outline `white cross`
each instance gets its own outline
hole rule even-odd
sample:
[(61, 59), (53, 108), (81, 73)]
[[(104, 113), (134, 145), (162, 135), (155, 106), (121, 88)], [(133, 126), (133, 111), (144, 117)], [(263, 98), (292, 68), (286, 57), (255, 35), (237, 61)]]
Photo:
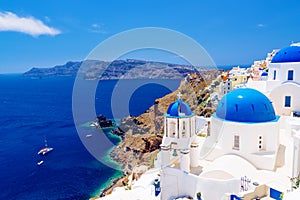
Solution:
[(177, 95), (178, 99), (182, 99), (181, 98), (182, 95), (180, 91)]

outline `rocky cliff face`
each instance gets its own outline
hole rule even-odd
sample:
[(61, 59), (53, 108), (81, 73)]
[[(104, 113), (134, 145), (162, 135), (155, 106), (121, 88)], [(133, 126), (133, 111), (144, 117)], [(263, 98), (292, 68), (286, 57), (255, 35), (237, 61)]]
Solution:
[(221, 71), (217, 70), (198, 74), (192, 74), (186, 77), (181, 83), (179, 89), (155, 101), (154, 105), (141, 115), (136, 117), (132, 116), (123, 119), (119, 128), (124, 132), (122, 142), (111, 152), (111, 157), (120, 163), (121, 163), (123, 170), (130, 173), (135, 166), (143, 165), (152, 166), (157, 153), (159, 152), (163, 134), (163, 122), (164, 116), (170, 103), (176, 101), (178, 92), (182, 93), (182, 99), (189, 104), (194, 114), (208, 117), (216, 111), (210, 99), (210, 94), (215, 90), (211, 86), (218, 82), (220, 78)]
[(59, 65), (52, 68), (33, 68), (23, 74), (24, 76), (35, 77), (54, 76), (76, 76), (77, 72), (79, 69), (82, 63), (83, 62), (69, 62), (64, 65)]
[(111, 80), (116, 79), (135, 79), (139, 78), (156, 79), (180, 79), (188, 74), (198, 72), (204, 69), (196, 68), (192, 66), (166, 63), (150, 61), (146, 61), (131, 59), (125, 60), (116, 60), (112, 62), (101, 61), (95, 60), (89, 60), (78, 62), (69, 62), (64, 65), (59, 65), (52, 68), (33, 68), (27, 72), (22, 75), (32, 77), (57, 76), (76, 76), (77, 73), (87, 79)]

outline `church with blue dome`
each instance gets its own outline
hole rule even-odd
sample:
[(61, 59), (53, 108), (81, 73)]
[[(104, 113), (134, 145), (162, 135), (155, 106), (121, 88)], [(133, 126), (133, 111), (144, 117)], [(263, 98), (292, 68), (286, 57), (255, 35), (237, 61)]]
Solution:
[(263, 71), (261, 77), (264, 73), (264, 77), (261, 81), (257, 81), (250, 79), (247, 84), (247, 87), (256, 89), (267, 95), (273, 103), (274, 108), (276, 113), (280, 115), (289, 116), (296, 112), (300, 112), (300, 101), (297, 100), (300, 99), (300, 93), (298, 92), (300, 89), (300, 43), (294, 43), (289, 46), (278, 50), (271, 60), (269, 62), (267, 66), (268, 72)]
[[(282, 144), (280, 144), (280, 135), (281, 117), (276, 115), (273, 104), (267, 96), (258, 90), (250, 88), (240, 88), (232, 91), (223, 96), (216, 108), (216, 112), (209, 118), (197, 116), (192, 112), (188, 104), (183, 101), (178, 93), (178, 99), (169, 105), (164, 117), (164, 134), (161, 146), (161, 151), (158, 157), (161, 159), (161, 166), (162, 170), (161, 175), (162, 199), (169, 199), (173, 196), (187, 194), (193, 194), (196, 192), (195, 188), (189, 188), (186, 182), (193, 182), (199, 188), (204, 191), (205, 196), (211, 199), (220, 199), (222, 191), (239, 192), (239, 186), (240, 180), (234, 178), (241, 176), (246, 172), (256, 173), (255, 170), (273, 171), (278, 168), (282, 168), (285, 164), (284, 157), (285, 152)], [(212, 185), (216, 188), (219, 188), (217, 192), (209, 192)], [(174, 182), (178, 184), (170, 184)]]
[[(211, 124), (210, 139), (217, 142), (217, 147), (208, 157), (212, 160), (226, 154), (234, 154), (245, 158), (258, 168), (262, 169), (271, 170), (275, 167), (276, 153), (278, 147), (279, 135), (280, 117), (276, 115), (272, 103), (267, 96), (257, 90), (249, 88), (240, 88), (232, 91), (225, 95), (219, 102), (216, 109), (216, 113), (211, 118)], [(263, 152), (269, 152), (269, 158), (264, 158), (264, 162), (261, 162)], [(253, 145), (249, 145), (250, 142)]]
[[(178, 99), (169, 105), (164, 117), (164, 134), (162, 142), (160, 155), (162, 172), (161, 177), (162, 194), (162, 199), (169, 199), (174, 195), (178, 195), (178, 191), (186, 192), (192, 190), (185, 185), (185, 181), (197, 183), (198, 187), (209, 191), (209, 185), (211, 184), (218, 188), (227, 181), (226, 186), (222, 186), (223, 191), (234, 191), (239, 188), (238, 183), (234, 178), (238, 174), (243, 172), (243, 170), (238, 170), (233, 166), (245, 165), (246, 169), (254, 169), (267, 170), (271, 171), (284, 165), (283, 156), (278, 154), (279, 150), (283, 148), (280, 145), (280, 116), (276, 115), (273, 104), (267, 96), (260, 91), (250, 88), (240, 88), (232, 91), (223, 96), (216, 108), (216, 112), (209, 118), (197, 116), (192, 112), (188, 104), (181, 99), (181, 94), (178, 94)], [(174, 185), (168, 189), (167, 185), (175, 181), (175, 176), (178, 180), (185, 176), (178, 186)], [(207, 191), (207, 197), (214, 199), (219, 198), (220, 192), (211, 193)], [(230, 163), (229, 168), (223, 167), (219, 168), (215, 166), (223, 163)], [(215, 179), (214, 173), (219, 174), (221, 180)]]
[(180, 155), (180, 159), (177, 163), (181, 170), (189, 172), (191, 167), (197, 167), (199, 158), (199, 150), (198, 139), (199, 127), (203, 129), (203, 125), (207, 125), (207, 121), (203, 117), (195, 116), (191, 110), (188, 104), (184, 102), (181, 98), (181, 93), (178, 93), (178, 98), (175, 102), (171, 103), (168, 108), (164, 118), (164, 135), (161, 146), (162, 160), (162, 166), (168, 166), (173, 162), (171, 161), (179, 157)]
[[(266, 59), (266, 68), (252, 70), (258, 73), (260, 79), (254, 79), (250, 77), (244, 87), (236, 88), (228, 93), (223, 93), (216, 107), (216, 112), (208, 118), (201, 117), (194, 114), (187, 103), (182, 100), (180, 93), (177, 100), (170, 104), (164, 116), (164, 134), (159, 155), (161, 171), (161, 199), (172, 199), (176, 196), (188, 195), (194, 197), (200, 190), (204, 199), (253, 199), (257, 197), (269, 196), (275, 199), (279, 199), (280, 194), (287, 191), (291, 185), (289, 177), (300, 177), (300, 171), (300, 63), (300, 44), (293, 44), (276, 52), (270, 61)], [(250, 181), (254, 180), (250, 187)], [(246, 176), (252, 177), (248, 180)], [(249, 187), (249, 191), (244, 190)]]

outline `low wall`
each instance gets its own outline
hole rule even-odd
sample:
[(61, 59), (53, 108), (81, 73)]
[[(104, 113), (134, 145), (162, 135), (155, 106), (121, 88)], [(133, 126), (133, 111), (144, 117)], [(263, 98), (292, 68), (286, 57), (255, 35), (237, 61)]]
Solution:
[(240, 189), (240, 179), (231, 179), (225, 180), (205, 178), (196, 176), (192, 174), (183, 172), (176, 168), (167, 167), (162, 170), (161, 175), (161, 200), (169, 200), (176, 197), (181, 196), (187, 195), (196, 198), (196, 193), (200, 191), (204, 200), (215, 200), (222, 199), (225, 195), (225, 193), (238, 193)]

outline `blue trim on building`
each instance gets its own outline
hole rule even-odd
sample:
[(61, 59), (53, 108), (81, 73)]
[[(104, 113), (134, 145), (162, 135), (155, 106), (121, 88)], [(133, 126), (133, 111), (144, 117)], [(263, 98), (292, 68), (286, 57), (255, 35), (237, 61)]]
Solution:
[(212, 113), (212, 116), (224, 122), (231, 122), (243, 124), (254, 124), (263, 123), (267, 123), (278, 122), (280, 118), (280, 116), (276, 116), (276, 118), (274, 120), (265, 122), (239, 122), (228, 120), (227, 120), (220, 118), (214, 113), (213, 115)]

